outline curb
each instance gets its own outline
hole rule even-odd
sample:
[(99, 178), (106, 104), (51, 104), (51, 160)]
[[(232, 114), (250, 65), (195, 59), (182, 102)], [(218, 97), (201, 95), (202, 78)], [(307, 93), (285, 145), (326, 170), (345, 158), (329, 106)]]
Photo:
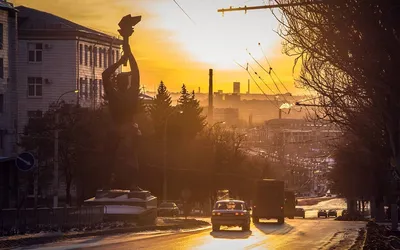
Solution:
[(48, 243), (70, 239), (74, 239), (93, 236), (114, 235), (128, 233), (133, 233), (149, 231), (165, 231), (170, 230), (189, 229), (200, 228), (203, 226), (209, 225), (208, 223), (202, 221), (198, 222), (192, 222), (179, 224), (167, 225), (158, 225), (143, 226), (123, 228), (116, 228), (112, 229), (82, 232), (66, 234), (62, 233), (54, 235), (41, 236), (22, 238), (23, 239), (0, 240), (0, 249), (8, 249), (18, 247), (35, 245)]

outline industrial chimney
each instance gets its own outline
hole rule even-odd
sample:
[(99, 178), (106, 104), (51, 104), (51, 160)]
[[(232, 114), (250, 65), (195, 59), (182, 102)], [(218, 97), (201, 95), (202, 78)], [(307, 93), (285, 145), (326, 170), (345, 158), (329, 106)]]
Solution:
[(250, 79), (248, 79), (248, 90), (247, 94), (250, 94)]
[(208, 120), (209, 124), (212, 124), (213, 120), (213, 69), (209, 69), (209, 95), (208, 102), (209, 100), (208, 107)]

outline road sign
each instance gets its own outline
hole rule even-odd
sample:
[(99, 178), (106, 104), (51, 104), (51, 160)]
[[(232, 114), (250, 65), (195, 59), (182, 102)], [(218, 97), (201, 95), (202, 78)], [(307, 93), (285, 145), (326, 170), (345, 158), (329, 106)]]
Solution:
[(34, 168), (35, 166), (35, 158), (32, 153), (26, 152), (22, 152), (24, 153), (19, 154), (17, 158), (16, 157), (16, 162), (15, 162), (18, 169), (22, 171), (28, 171)]

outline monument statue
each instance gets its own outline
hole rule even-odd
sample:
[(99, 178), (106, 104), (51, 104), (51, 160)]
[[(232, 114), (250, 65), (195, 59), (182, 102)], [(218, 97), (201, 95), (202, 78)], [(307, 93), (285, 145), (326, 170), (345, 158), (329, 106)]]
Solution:
[[(134, 31), (134, 26), (142, 20), (140, 16), (133, 17), (130, 15), (123, 17), (119, 24), (120, 29), (118, 30), (123, 39), (123, 53), (120, 59), (115, 63), (109, 66), (102, 74), (105, 97), (108, 102), (109, 111), (113, 122), (112, 130), (109, 135), (109, 139), (106, 143), (107, 167), (109, 167), (109, 179), (111, 183), (107, 183), (108, 188), (137, 188), (137, 175), (138, 171), (137, 148), (137, 144), (140, 131), (134, 119), (139, 104), (140, 82), (140, 77), (137, 63), (131, 51), (129, 40)], [(128, 62), (129, 60), (130, 72), (126, 72), (116, 73), (117, 69)]]

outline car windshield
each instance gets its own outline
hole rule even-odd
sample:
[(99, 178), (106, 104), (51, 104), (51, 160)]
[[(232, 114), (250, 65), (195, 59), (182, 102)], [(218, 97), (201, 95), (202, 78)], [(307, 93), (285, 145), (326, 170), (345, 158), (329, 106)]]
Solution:
[(173, 203), (163, 203), (159, 205), (161, 206), (159, 207), (166, 208), (173, 208), (175, 204)]
[(217, 202), (215, 206), (215, 209), (218, 210), (244, 210), (244, 203), (240, 202)]

